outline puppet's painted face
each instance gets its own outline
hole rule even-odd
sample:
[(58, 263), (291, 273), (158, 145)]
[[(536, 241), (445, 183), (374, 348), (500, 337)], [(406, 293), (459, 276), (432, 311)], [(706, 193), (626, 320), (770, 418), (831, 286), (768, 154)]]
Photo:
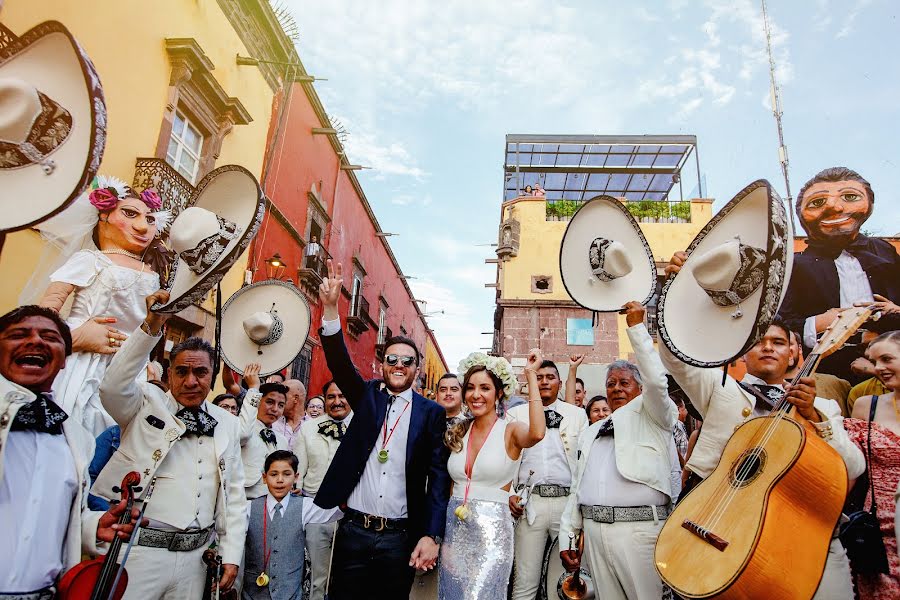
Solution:
[(120, 248), (139, 255), (150, 246), (157, 231), (156, 217), (143, 201), (133, 198), (126, 198), (118, 203), (115, 209), (107, 213), (102, 213), (98, 227), (98, 239), (101, 250)]
[(856, 238), (860, 228), (869, 216), (872, 206), (863, 183), (851, 180), (832, 182), (820, 182), (810, 186), (804, 195), (800, 209), (800, 217), (810, 237), (814, 239), (837, 241), (844, 238), (848, 243)]

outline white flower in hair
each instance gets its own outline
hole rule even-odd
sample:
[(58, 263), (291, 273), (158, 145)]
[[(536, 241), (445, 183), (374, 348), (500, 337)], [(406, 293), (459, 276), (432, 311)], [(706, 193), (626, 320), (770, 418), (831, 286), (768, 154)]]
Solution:
[(172, 214), (170, 210), (161, 210), (151, 214), (155, 217), (156, 221), (157, 231), (162, 232), (166, 230), (170, 223), (172, 218)]
[(463, 375), (474, 366), (484, 366), (501, 380), (505, 398), (509, 399), (517, 388), (518, 382), (513, 372), (512, 366), (504, 357), (493, 357), (481, 352), (473, 352), (461, 361), (458, 366), (458, 373)]
[(110, 188), (114, 189), (119, 199), (124, 198), (128, 192), (129, 188), (128, 184), (124, 181), (114, 176), (98, 175), (97, 178), (97, 189)]

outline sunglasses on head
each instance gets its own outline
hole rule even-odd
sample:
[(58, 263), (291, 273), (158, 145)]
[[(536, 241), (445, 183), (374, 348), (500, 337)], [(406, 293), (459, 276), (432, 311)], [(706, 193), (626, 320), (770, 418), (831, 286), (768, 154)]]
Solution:
[(394, 366), (398, 364), (398, 362), (401, 363), (403, 367), (409, 367), (415, 362), (415, 357), (411, 356), (402, 356), (394, 354), (390, 354), (385, 357), (385, 362), (390, 366)]

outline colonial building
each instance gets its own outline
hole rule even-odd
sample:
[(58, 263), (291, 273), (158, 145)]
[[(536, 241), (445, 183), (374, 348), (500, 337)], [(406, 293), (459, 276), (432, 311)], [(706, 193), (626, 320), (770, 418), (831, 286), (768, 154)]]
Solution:
[(597, 324), (592, 323), (593, 314), (575, 303), (567, 294), (560, 275), (559, 248), (569, 219), (583, 202), (602, 194), (618, 197), (637, 218), (655, 256), (658, 272), (657, 294), (647, 308), (653, 334), (657, 299), (663, 280), (663, 269), (674, 252), (685, 248), (712, 216), (712, 200), (704, 198), (683, 199), (682, 172), (696, 165), (696, 138), (692, 136), (573, 136), (507, 135), (504, 172), (504, 200), (501, 206), (497, 251), (496, 305), (494, 324), (493, 353), (506, 357), (520, 372), (530, 348), (541, 347), (545, 357), (555, 361), (565, 379), (570, 354), (587, 355), (579, 373), (591, 395), (604, 392), (606, 364), (618, 358), (629, 358), (632, 351), (625, 332), (624, 318), (613, 313), (598, 314)]
[[(100, 173), (121, 178), (139, 188), (154, 187), (175, 215), (183, 208), (203, 176), (217, 166), (238, 163), (264, 181), (263, 164), (274, 97), (284, 84), (284, 69), (277, 64), (297, 61), (294, 45), (267, 0), (124, 2), (117, 0), (93, 0), (90, 4), (49, 0), (9, 0), (0, 15), (4, 29), (16, 35), (45, 20), (59, 20), (72, 32), (94, 62), (103, 84), (108, 113), (108, 136)], [(0, 262), (5, 284), (0, 291), (0, 313), (13, 307), (45, 245), (33, 230), (8, 235)], [(171, 320), (159, 352), (162, 359), (173, 344), (190, 335), (214, 336), (215, 312), (210, 299), (200, 305), (190, 307)], [(223, 294), (226, 298), (244, 283), (247, 260), (243, 257), (222, 281)]]

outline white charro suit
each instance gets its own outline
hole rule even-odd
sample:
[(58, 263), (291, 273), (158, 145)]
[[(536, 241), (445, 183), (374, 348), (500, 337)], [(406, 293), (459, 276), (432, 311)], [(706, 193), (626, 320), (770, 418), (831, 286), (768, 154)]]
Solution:
[[(303, 422), (294, 442), (293, 451), (299, 459), (299, 474), (298, 485), (306, 496), (315, 497), (340, 443), (338, 439), (319, 433), (320, 425), (332, 420), (327, 414)], [(331, 566), (331, 551), (337, 522), (319, 524), (309, 523), (306, 528), (305, 543), (311, 566), (311, 583), (310, 600), (322, 600), (325, 594)], [(343, 421), (348, 427), (353, 413)]]
[[(573, 479), (573, 486), (560, 525), (560, 539), (568, 539), (571, 533), (585, 532), (585, 550), (593, 577), (597, 597), (606, 599), (627, 598), (631, 600), (662, 596), (662, 584), (655, 570), (653, 552), (657, 535), (664, 520), (603, 523), (585, 522), (580, 509), (578, 498), (584, 478), (602, 421), (597, 421), (586, 430), (579, 441), (578, 462)], [(644, 324), (639, 324), (626, 330), (635, 353), (635, 360), (642, 377), (642, 393), (608, 417), (614, 424), (615, 467), (624, 479), (647, 486), (671, 498), (676, 493), (672, 489), (670, 448), (673, 443), (673, 430), (678, 414), (676, 406), (668, 397), (666, 373)]]
[[(95, 482), (92, 493), (108, 498), (113, 497), (112, 486), (118, 485), (127, 471), (138, 471), (145, 491), (151, 479), (156, 478), (156, 486), (145, 515), (153, 524), (176, 530), (201, 529), (215, 524), (219, 552), (225, 564), (240, 564), (246, 532), (246, 504), (243, 469), (240, 453), (238, 419), (225, 410), (204, 401), (202, 408), (218, 422), (211, 440), (206, 436), (182, 436), (186, 425), (174, 415), (181, 407), (171, 395), (151, 384), (138, 382), (136, 378), (160, 337), (150, 337), (138, 328), (123, 344), (109, 365), (100, 388), (102, 405), (122, 428), (121, 444)], [(162, 548), (151, 548), (135, 545), (128, 561), (130, 580), (125, 599), (184, 598), (202, 596), (205, 571), (201, 556), (204, 548), (186, 552), (175, 552)]]
[[(99, 549), (96, 540), (96, 533), (99, 519), (103, 513), (89, 510), (87, 506), (88, 487), (90, 483), (88, 467), (94, 453), (95, 441), (90, 432), (70, 418), (63, 423), (63, 434), (73, 457), (76, 478), (78, 482), (74, 500), (70, 510), (65, 540), (54, 540), (62, 545), (63, 570), (67, 570), (80, 562), (83, 554), (97, 555)], [(8, 380), (0, 374), (0, 485), (3, 485), (6, 443), (14, 419), (20, 408), (32, 402), (37, 397), (33, 392)], [(29, 498), (20, 498), (24, 503)]]
[(246, 393), (239, 416), (241, 429), (240, 438), (242, 462), (244, 466), (245, 488), (246, 498), (250, 501), (267, 493), (268, 489), (262, 477), (265, 460), (272, 451), (290, 449), (286, 440), (281, 434), (274, 431), (276, 441), (274, 445), (266, 443), (260, 436), (260, 432), (266, 427), (257, 417), (261, 394), (256, 388), (252, 388)]
[[(548, 539), (554, 538), (559, 534), (560, 519), (566, 503), (566, 497), (542, 497), (532, 493), (526, 507), (526, 514), (520, 518), (516, 526), (514, 551), (515, 555), (514, 572), (513, 600), (533, 600), (539, 588), (545, 546)], [(576, 406), (557, 399), (553, 404), (543, 407), (558, 412), (562, 417), (558, 430), (570, 472), (574, 477), (579, 436), (586, 429), (588, 421), (586, 411)], [(509, 409), (509, 416), (513, 420), (528, 424), (528, 403)], [(522, 451), (523, 462), (528, 452), (541, 452), (540, 445), (552, 443), (553, 430), (548, 429), (544, 439), (535, 446)], [(514, 483), (525, 483), (529, 475), (521, 465)]]
[[(755, 397), (740, 386), (730, 375), (722, 386), (722, 370), (700, 368), (681, 362), (660, 344), (660, 355), (668, 370), (690, 399), (691, 403), (704, 418), (702, 429), (686, 467), (704, 479), (716, 468), (726, 445), (737, 427), (754, 417)], [(813, 406), (827, 421), (831, 429), (831, 437), (828, 442), (844, 460), (850, 480), (858, 478), (865, 471), (865, 460), (861, 451), (850, 439), (843, 425), (843, 418), (839, 404), (833, 400), (816, 397)], [(834, 599), (847, 600), (853, 597), (849, 566), (845, 551), (836, 537), (831, 543), (824, 573), (814, 600)]]

